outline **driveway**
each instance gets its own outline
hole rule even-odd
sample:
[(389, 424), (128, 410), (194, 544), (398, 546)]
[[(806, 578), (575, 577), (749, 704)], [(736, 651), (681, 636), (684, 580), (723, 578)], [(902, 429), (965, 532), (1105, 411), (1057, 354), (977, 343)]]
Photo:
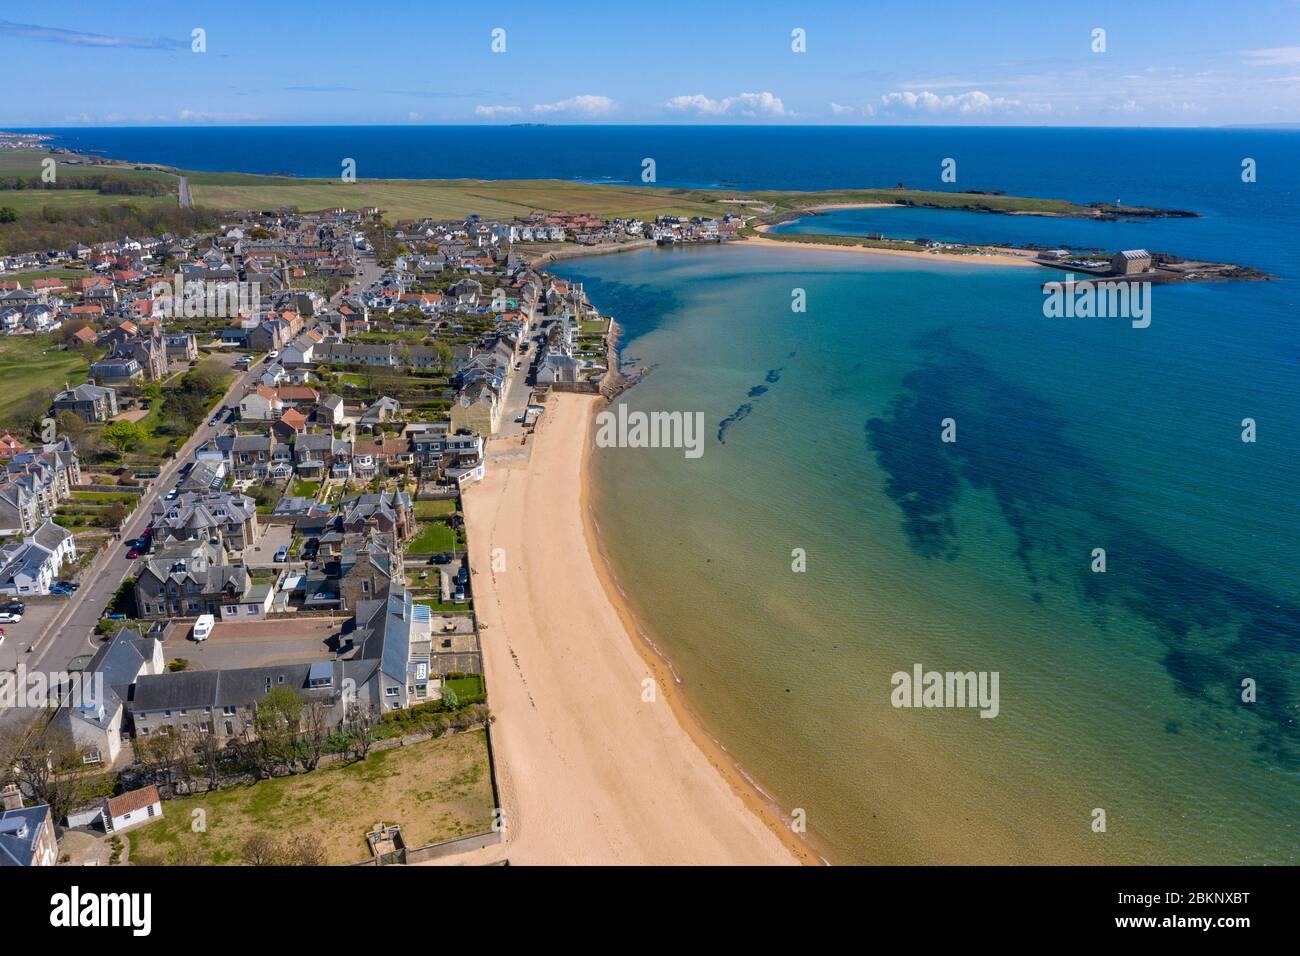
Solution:
[(164, 655), (168, 661), (179, 658), (188, 661), (190, 670), (208, 670), (259, 667), (285, 663), (333, 659), (333, 640), (341, 631), (345, 619), (309, 617), (298, 620), (277, 619), (273, 621), (242, 623), (217, 623), (207, 641), (197, 643), (189, 638), (189, 629), (178, 629), (163, 645)]

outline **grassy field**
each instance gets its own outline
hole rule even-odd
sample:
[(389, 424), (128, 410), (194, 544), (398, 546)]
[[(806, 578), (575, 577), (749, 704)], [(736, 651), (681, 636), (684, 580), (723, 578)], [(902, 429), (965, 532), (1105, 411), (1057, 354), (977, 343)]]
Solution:
[(284, 205), (310, 210), (336, 206), (381, 208), (390, 220), (425, 217), (453, 218), (475, 213), (488, 217), (510, 218), (525, 215), (533, 210), (587, 212), (602, 216), (638, 216), (710, 214), (719, 208), (712, 198), (698, 191), (591, 185), (558, 180), (359, 180), (353, 183), (329, 180), (189, 173), (193, 203), (221, 208), (274, 208)]
[(414, 513), (417, 518), (435, 518), (448, 516), (456, 512), (458, 502), (453, 498), (426, 500), (417, 500), (414, 504)]
[[(177, 850), (200, 856), (202, 865), (239, 865), (242, 845), (253, 833), (266, 832), (282, 840), (296, 833), (311, 833), (324, 843), (328, 864), (344, 864), (369, 858), (364, 835), (377, 822), (400, 825), (408, 847), (488, 830), (492, 822), (493, 804), (485, 731), (475, 731), (371, 753), (365, 761), (331, 764), (314, 772), (243, 785), (205, 795), (165, 802), (163, 819), (131, 832), (131, 862), (138, 864), (164, 864)], [(195, 834), (191, 827), (194, 810), (204, 810), (207, 831)]]
[[(144, 206), (160, 204), (176, 205), (176, 195), (148, 196), (104, 195), (93, 189), (25, 190), (0, 189), (0, 206), (12, 207), (22, 213), (49, 207), (63, 209), (83, 207), (97, 207), (130, 203)], [(53, 155), (56, 162), (56, 175), (60, 182), (85, 176), (104, 176), (158, 179), (170, 184), (176, 182), (176, 176), (153, 170), (137, 170), (132, 167), (68, 165), (60, 155)], [(44, 150), (2, 150), (0, 154), (0, 176), (40, 176), (42, 171), (41, 161), (52, 155)]]
[(444, 522), (440, 521), (420, 521), (418, 534), (407, 544), (408, 553), (419, 554), (459, 550), (463, 548), (463, 537)]
[(61, 350), (53, 347), (49, 336), (18, 336), (0, 338), (0, 426), (5, 422), (15, 406), (37, 393), (52, 395), (63, 388), (65, 383), (79, 384), (85, 381), (89, 370), (89, 364), (84, 354), (76, 350)]

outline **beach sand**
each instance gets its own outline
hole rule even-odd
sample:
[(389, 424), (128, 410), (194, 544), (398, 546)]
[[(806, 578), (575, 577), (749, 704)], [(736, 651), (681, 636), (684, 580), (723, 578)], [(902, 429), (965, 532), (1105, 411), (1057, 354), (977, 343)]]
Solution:
[[(764, 224), (758, 226), (756, 231), (762, 235), (745, 238), (744, 242), (768, 246), (780, 246), (790, 249), (810, 249), (873, 255), (884, 255), (926, 260), (939, 260), (972, 264), (1027, 267), (1043, 267), (1034, 260), (1034, 253), (994, 247), (999, 251), (993, 254), (985, 255), (889, 249), (850, 245), (775, 239), (768, 236), (771, 226)], [(858, 208), (854, 207), (828, 207), (819, 208)]]
[[(587, 476), (596, 396), (551, 395), (540, 426), (524, 449), (517, 438), (493, 440), (486, 479), (464, 493), (475, 601), (480, 618), (490, 707), (495, 719), (492, 736), (506, 829), (504, 844), (447, 859), (446, 863), (486, 863), (506, 859), (515, 864), (785, 864), (822, 862), (751, 786), (730, 759), (691, 717), (666, 665), (636, 633), (598, 549), (588, 505)], [(644, 701), (648, 679), (654, 700)]]

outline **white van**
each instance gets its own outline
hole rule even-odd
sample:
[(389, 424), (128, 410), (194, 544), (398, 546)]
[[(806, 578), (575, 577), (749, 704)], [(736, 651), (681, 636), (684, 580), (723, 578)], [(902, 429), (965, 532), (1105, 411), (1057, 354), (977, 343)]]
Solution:
[(193, 626), (192, 635), (193, 639), (200, 642), (206, 640), (210, 635), (213, 629), (215, 622), (214, 615), (210, 614), (204, 614), (199, 616)]

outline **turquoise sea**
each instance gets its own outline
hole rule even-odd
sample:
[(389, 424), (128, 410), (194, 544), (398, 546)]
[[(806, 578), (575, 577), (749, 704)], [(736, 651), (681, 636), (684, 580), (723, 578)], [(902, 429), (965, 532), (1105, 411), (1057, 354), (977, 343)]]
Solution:
[[(653, 371), (622, 399), (634, 409), (703, 411), (709, 440), (699, 460), (673, 450), (603, 449), (596, 454), (597, 512), (616, 575), (647, 630), (674, 661), (699, 715), (784, 811), (806, 810), (811, 840), (832, 862), (1295, 863), (1300, 855), (1300, 734), (1296, 724), (1300, 668), (1300, 440), (1294, 255), (1289, 244), (1241, 261), (1278, 271), (1280, 281), (1158, 287), (1149, 329), (1121, 319), (1044, 319), (1041, 270), (754, 246), (660, 249), (563, 263), (560, 269), (625, 326), (624, 363)], [(1103, 248), (1139, 245), (1217, 255), (1231, 222), (1091, 223), (885, 209), (846, 210), (785, 227), (830, 230), (924, 236), (1034, 242), (1047, 222), (1069, 243), (1100, 228), (1122, 236)], [(1000, 715), (982, 720), (974, 710), (892, 708), (891, 675), (919, 664), (937, 671), (998, 671)], [(1265, 225), (1247, 217), (1240, 246), (1260, 251)], [(1242, 442), (1242, 419), (1257, 419), (1258, 442)], [(956, 420), (957, 442), (940, 442), (942, 419)], [(795, 288), (806, 290), (807, 312), (790, 311)], [(1092, 571), (1094, 548), (1106, 550), (1106, 572)], [(1245, 679), (1258, 686), (1254, 703), (1241, 701)], [(806, 552), (806, 571), (791, 570), (795, 549)]]

